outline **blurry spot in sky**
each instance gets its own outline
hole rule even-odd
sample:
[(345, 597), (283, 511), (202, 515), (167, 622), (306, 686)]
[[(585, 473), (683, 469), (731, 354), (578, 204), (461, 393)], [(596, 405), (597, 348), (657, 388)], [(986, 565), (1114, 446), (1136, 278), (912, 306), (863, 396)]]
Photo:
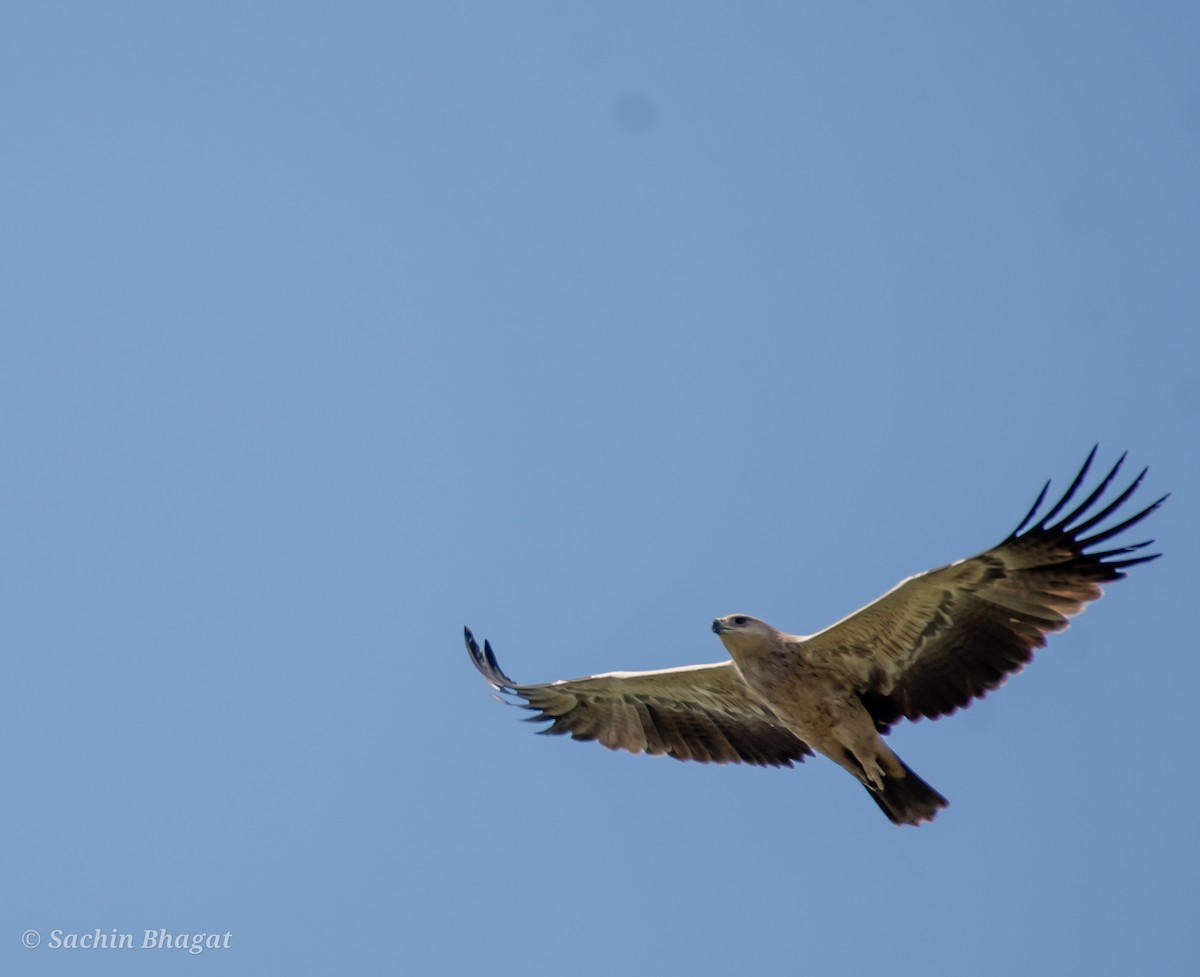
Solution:
[(616, 104), (615, 113), (618, 124), (624, 129), (630, 132), (640, 134), (651, 130), (656, 122), (657, 112), (654, 102), (645, 94), (638, 92), (630, 92), (621, 95)]

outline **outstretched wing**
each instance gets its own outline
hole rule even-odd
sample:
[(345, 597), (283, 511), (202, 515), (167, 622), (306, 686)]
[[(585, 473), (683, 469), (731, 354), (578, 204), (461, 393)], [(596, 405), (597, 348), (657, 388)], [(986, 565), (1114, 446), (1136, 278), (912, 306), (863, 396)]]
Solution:
[(716, 763), (747, 763), (766, 766), (790, 766), (811, 753), (811, 749), (786, 728), (767, 708), (755, 702), (731, 662), (645, 672), (613, 673), (543, 684), (521, 685), (508, 678), (500, 668), (488, 641), (481, 650), (468, 627), (464, 629), (466, 644), (475, 665), (495, 690), (525, 699), (524, 708), (539, 711), (529, 721), (550, 720), (552, 725), (538, 732), (569, 735), (578, 740), (597, 740), (610, 749)]
[(1167, 495), (1114, 526), (1086, 535), (1130, 498), (1147, 472), (1144, 468), (1130, 486), (1095, 514), (1089, 514), (1120, 470), (1125, 454), (1081, 504), (1057, 521), (1085, 479), (1096, 453), (1095, 446), (1066, 493), (1039, 522), (1033, 523), (1049, 488), (1048, 482), (1024, 520), (1003, 543), (975, 557), (912, 577), (857, 612), (806, 640), (812, 654), (841, 658), (846, 673), (856, 681), (863, 701), (882, 731), (902, 717), (910, 719), (946, 715), (1003, 684), (1008, 675), (1019, 671), (1051, 633), (1066, 629), (1069, 619), (1103, 594), (1101, 585), (1123, 578), (1125, 568), (1154, 559), (1160, 554), (1129, 556), (1153, 540), (1096, 552), (1085, 552), (1141, 521), (1162, 504)]

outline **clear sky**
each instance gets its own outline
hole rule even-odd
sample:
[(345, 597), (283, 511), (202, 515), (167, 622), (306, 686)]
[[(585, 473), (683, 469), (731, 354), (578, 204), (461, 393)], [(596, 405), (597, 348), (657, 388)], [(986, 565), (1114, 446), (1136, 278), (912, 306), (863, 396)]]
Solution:
[[(1197, 880), (1195, 553), (1200, 545), (1200, 8), (1191, 3), (541, 3), (6, 3), (0, 17), (0, 411), (0, 721), (4, 779), (0, 967), (5, 974), (625, 974), (986, 975), (1184, 973), (1194, 962)], [(492, 641), (507, 672), (524, 682), (723, 659), (708, 622), (719, 613), (750, 612), (794, 633), (818, 630), (912, 573), (985, 549), (1011, 531), (1047, 477), (1063, 487), (1097, 440), (1102, 460), (1152, 466), (1142, 497), (1175, 493), (1146, 526), (1165, 556), (1133, 572), (1001, 691), (957, 717), (899, 728), (896, 749), (952, 803), (933, 826), (895, 829), (845, 773), (821, 758), (787, 771), (674, 763), (543, 737), (493, 700), (461, 647), (464, 623)], [(99, 930), (233, 934), (227, 950), (71, 950), (49, 946), (51, 934)]]

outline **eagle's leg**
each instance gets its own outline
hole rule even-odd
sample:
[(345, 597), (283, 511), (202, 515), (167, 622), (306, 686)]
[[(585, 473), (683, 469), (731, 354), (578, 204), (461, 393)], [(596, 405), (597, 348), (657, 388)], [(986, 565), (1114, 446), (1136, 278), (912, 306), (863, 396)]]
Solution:
[(832, 731), (845, 756), (845, 760), (839, 762), (869, 788), (876, 791), (883, 790), (887, 777), (900, 778), (905, 776), (905, 766), (879, 735), (865, 709), (860, 706), (844, 716)]
[(854, 775), (866, 786), (870, 789), (878, 791), (883, 789), (887, 772), (877, 756), (868, 755), (860, 755), (848, 747), (842, 747), (840, 764)]

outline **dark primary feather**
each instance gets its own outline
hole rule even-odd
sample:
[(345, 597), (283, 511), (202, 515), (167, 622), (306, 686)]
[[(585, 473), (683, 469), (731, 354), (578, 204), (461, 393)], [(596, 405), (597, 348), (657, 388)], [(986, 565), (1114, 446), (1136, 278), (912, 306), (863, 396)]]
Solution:
[(525, 699), (525, 707), (538, 712), (529, 721), (548, 721), (552, 724), (540, 733), (569, 734), (577, 740), (596, 740), (610, 748), (704, 762), (789, 766), (812, 753), (808, 746), (778, 722), (770, 711), (753, 699), (730, 662), (648, 672), (616, 673), (535, 685), (519, 685), (502, 672), (488, 641), (480, 648), (469, 628), (463, 630), (471, 660), (495, 690)]
[(1153, 540), (1092, 552), (1087, 551), (1142, 521), (1165, 501), (1166, 495), (1115, 525), (1092, 534), (1087, 533), (1118, 510), (1143, 482), (1145, 468), (1128, 487), (1097, 512), (1090, 512), (1117, 476), (1126, 457), (1122, 456), (1094, 490), (1064, 516), (1088, 473), (1097, 451), (1094, 447), (1076, 477), (1058, 502), (1034, 523), (1050, 483), (1014, 532), (999, 545), (977, 557), (912, 578), (859, 613), (870, 617), (876, 605), (902, 601), (911, 595), (938, 599), (936, 613), (927, 619), (919, 640), (881, 664), (860, 696), (881, 730), (900, 719), (945, 716), (1000, 685), (1008, 675), (1020, 670), (1045, 643), (1047, 635), (1067, 628), (1068, 618), (1102, 595), (1102, 585), (1125, 577), (1125, 569), (1157, 558), (1161, 554), (1131, 555), (1151, 544)]

